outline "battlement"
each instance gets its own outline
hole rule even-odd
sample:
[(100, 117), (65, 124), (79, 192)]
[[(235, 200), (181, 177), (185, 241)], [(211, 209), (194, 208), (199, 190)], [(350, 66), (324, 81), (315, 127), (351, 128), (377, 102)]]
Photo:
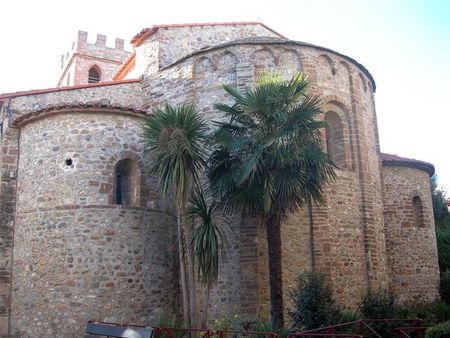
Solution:
[(107, 45), (107, 36), (102, 34), (96, 34), (94, 42), (88, 42), (88, 32), (84, 31), (78, 31), (77, 40), (71, 44), (71, 50), (61, 56), (61, 62), (60, 67), (61, 75), (57, 87), (69, 86), (87, 83), (89, 77), (88, 72), (91, 67), (95, 67), (99, 81), (111, 81), (114, 73), (124, 60), (126, 60), (130, 53), (124, 49), (124, 39), (118, 38), (114, 38), (112, 47)]
[(108, 53), (109, 58), (112, 54), (114, 59), (118, 61), (122, 61), (123, 57), (123, 53), (130, 53), (124, 50), (124, 39), (120, 38), (114, 38), (114, 46), (112, 47), (107, 46), (107, 36), (102, 34), (97, 34), (96, 39), (94, 43), (88, 43), (88, 32), (79, 30), (78, 32), (77, 41), (72, 43), (71, 50), (61, 55), (61, 63), (60, 68), (64, 69), (67, 64), (75, 53), (84, 54), (90, 55), (92, 53), (97, 54), (94, 56), (105, 57), (104, 54)]

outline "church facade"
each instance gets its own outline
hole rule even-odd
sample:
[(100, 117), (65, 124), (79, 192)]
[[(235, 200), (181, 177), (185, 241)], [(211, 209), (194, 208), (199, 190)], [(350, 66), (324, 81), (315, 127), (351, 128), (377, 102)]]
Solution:
[[(259, 71), (276, 70), (286, 78), (301, 70), (308, 76), (311, 92), (320, 96), (323, 103), (323, 118), (329, 126), (324, 133), (327, 149), (337, 166), (337, 180), (326, 187), (326, 202), (290, 215), (282, 227), (283, 253), (283, 282), (286, 312), (289, 306), (289, 295), (300, 272), (312, 270), (324, 273), (330, 281), (340, 304), (353, 309), (367, 289), (390, 288), (402, 303), (428, 302), (438, 297), (439, 272), (429, 178), (434, 172), (432, 164), (380, 152), (374, 98), (375, 82), (368, 70), (352, 58), (326, 48), (290, 40), (259, 22), (152, 26), (132, 38), (133, 52), (124, 51), (123, 40), (116, 39), (114, 47), (106, 47), (106, 36), (99, 35), (95, 43), (87, 43), (87, 33), (80, 32), (71, 52), (62, 58), (61, 76), (57, 88), (0, 94), (1, 141), (0, 244), (0, 334), (18, 337), (39, 336), (81, 336), (88, 319), (152, 324), (180, 310), (174, 216), (161, 198), (155, 178), (148, 176), (143, 165), (142, 121), (153, 109), (168, 102), (174, 105), (193, 102), (206, 119), (215, 120), (221, 117), (213, 104), (230, 101), (221, 85), (225, 83), (241, 91), (251, 88)], [(254, 221), (237, 217), (231, 224), (233, 230), (228, 237), (226, 260), (222, 264), (219, 279), (212, 293), (211, 316), (217, 318), (239, 314), (243, 319), (267, 318), (269, 311), (267, 251), (264, 229)]]

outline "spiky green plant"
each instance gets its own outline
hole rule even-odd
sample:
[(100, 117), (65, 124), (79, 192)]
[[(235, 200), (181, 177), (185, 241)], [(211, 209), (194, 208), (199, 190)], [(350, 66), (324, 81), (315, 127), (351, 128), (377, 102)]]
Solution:
[[(206, 164), (205, 160), (206, 156), (204, 142), (206, 135), (206, 124), (192, 105), (185, 105), (174, 107), (168, 104), (163, 108), (155, 109), (152, 116), (145, 120), (144, 126), (146, 162), (149, 172), (158, 177), (162, 190), (163, 196), (167, 196), (169, 191), (172, 193), (177, 217), (180, 280), (183, 298), (184, 320), (189, 325), (195, 321), (195, 295), (193, 257), (190, 243), (186, 241), (188, 230), (187, 232), (185, 221), (188, 198), (194, 186), (199, 185), (199, 176)], [(187, 274), (185, 265), (187, 261)]]
[(225, 114), (226, 122), (216, 122), (217, 128), (211, 138), (214, 148), (209, 160), (210, 166), (208, 175), (211, 183), (212, 189), (217, 195), (224, 210), (229, 211), (238, 210), (258, 216), (266, 227), (269, 252), (269, 272), (271, 307), (271, 319), (276, 328), (284, 325), (283, 311), (281, 252), (281, 236), (280, 225), (289, 212), (295, 211), (310, 199), (315, 202), (322, 202), (324, 183), (335, 177), (332, 161), (324, 151), (322, 138), (320, 130), (326, 126), (325, 122), (317, 120), (321, 112), (318, 98), (307, 93), (307, 82), (304, 76), (300, 73), (293, 76), (290, 81), (284, 81), (278, 76), (266, 75), (256, 87), (242, 94), (229, 86), (223, 86), (234, 102), (232, 105), (218, 104), (214, 106)]
[(213, 201), (208, 205), (202, 189), (196, 188), (191, 196), (188, 211), (189, 216), (197, 224), (192, 233), (192, 240), (195, 256), (197, 260), (198, 274), (199, 279), (206, 287), (206, 298), (201, 323), (204, 328), (207, 322), (207, 311), (209, 303), (211, 287), (217, 280), (219, 272), (219, 260), (224, 256), (223, 248), (225, 244), (225, 237), (222, 230), (214, 221), (217, 213), (218, 207), (217, 203)]

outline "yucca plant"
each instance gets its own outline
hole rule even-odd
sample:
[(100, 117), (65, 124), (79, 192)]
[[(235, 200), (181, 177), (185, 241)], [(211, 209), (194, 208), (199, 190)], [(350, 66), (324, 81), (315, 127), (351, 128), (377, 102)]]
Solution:
[(195, 320), (195, 297), (194, 268), (191, 244), (188, 240), (188, 231), (186, 223), (186, 218), (188, 199), (195, 186), (199, 185), (199, 176), (204, 169), (206, 156), (204, 144), (206, 136), (206, 124), (192, 105), (184, 105), (176, 107), (167, 104), (164, 108), (155, 109), (152, 116), (146, 119), (144, 123), (144, 136), (146, 160), (146, 164), (150, 173), (158, 177), (164, 198), (170, 191), (173, 197), (177, 220), (180, 278), (183, 300), (184, 320), (187, 325), (194, 324)]
[(335, 177), (333, 162), (324, 151), (322, 138), (320, 130), (326, 126), (325, 122), (317, 120), (321, 112), (319, 99), (307, 93), (307, 79), (300, 73), (293, 76), (290, 81), (283, 81), (279, 75), (265, 74), (255, 88), (242, 94), (226, 84), (224, 88), (234, 101), (232, 105), (218, 104), (214, 106), (225, 114), (225, 122), (216, 122), (217, 128), (211, 138), (214, 149), (210, 157), (208, 174), (212, 188), (225, 212), (239, 210), (259, 217), (267, 229), (271, 310), (271, 319), (274, 327), (282, 327), (284, 323), (283, 309), (281, 251), (281, 234), (280, 225), (289, 212), (295, 211), (310, 199), (314, 202), (322, 202), (324, 183)]
[(196, 188), (191, 196), (188, 211), (189, 216), (196, 224), (192, 233), (192, 240), (195, 256), (197, 260), (198, 274), (199, 279), (206, 287), (206, 297), (201, 322), (202, 327), (206, 327), (207, 321), (207, 313), (210, 297), (211, 287), (217, 280), (219, 272), (219, 261), (224, 255), (225, 236), (222, 230), (214, 221), (218, 219), (217, 216), (218, 207), (217, 203), (213, 201), (209, 206), (203, 192), (200, 188)]

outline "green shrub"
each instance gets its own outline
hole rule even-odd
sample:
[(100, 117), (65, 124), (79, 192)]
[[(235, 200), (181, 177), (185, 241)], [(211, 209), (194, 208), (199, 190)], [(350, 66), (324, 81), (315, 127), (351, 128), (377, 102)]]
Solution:
[(359, 311), (363, 319), (383, 319), (394, 318), (397, 308), (395, 304), (396, 298), (387, 290), (381, 290), (378, 292), (369, 292), (364, 295), (359, 305)]
[[(372, 292), (370, 291), (363, 296), (359, 306), (359, 310), (360, 314), (363, 319), (394, 319), (397, 312), (396, 300), (393, 294), (384, 289), (377, 292)], [(400, 323), (371, 323), (370, 326), (379, 334), (384, 337), (389, 337), (392, 333), (392, 329), (398, 326)]]
[(331, 286), (326, 281), (324, 275), (310, 272), (300, 274), (297, 286), (290, 295), (295, 307), (289, 311), (292, 319), (292, 328), (295, 330), (311, 329), (339, 323), (341, 318), (341, 313), (333, 298)]
[(446, 338), (450, 337), (450, 321), (445, 322), (431, 327), (426, 330), (425, 338)]
[(441, 300), (437, 300), (431, 303), (426, 304), (411, 310), (411, 317), (422, 318), (424, 326), (429, 326), (434, 325), (450, 320), (450, 306), (446, 304)]
[[(258, 322), (256, 326), (255, 331), (262, 332), (274, 332), (277, 334), (277, 338), (285, 338), (289, 332), (288, 328), (275, 328), (271, 322)], [(257, 335), (256, 338), (267, 338), (267, 336), (265, 335)]]
[(441, 271), (445, 271), (450, 270), (450, 221), (448, 225), (436, 223), (436, 235), (438, 254), (439, 262), (439, 266)]
[(446, 304), (450, 304), (450, 271), (446, 271), (441, 273), (440, 286), (440, 294), (441, 298)]

